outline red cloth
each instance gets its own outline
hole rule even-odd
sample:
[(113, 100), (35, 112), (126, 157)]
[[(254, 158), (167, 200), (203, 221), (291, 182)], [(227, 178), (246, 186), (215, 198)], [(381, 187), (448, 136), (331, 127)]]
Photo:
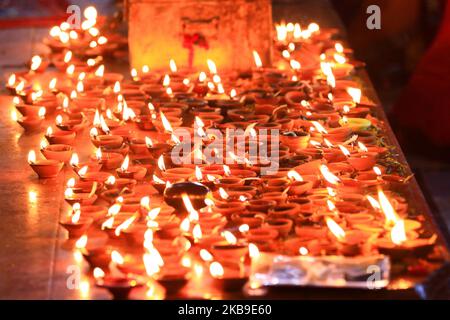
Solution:
[(450, 2), (447, 0), (444, 16), (438, 33), (432, 45), (422, 58), (417, 67), (407, 86), (393, 110), (393, 114), (399, 124), (405, 127), (418, 130), (437, 146), (450, 146)]

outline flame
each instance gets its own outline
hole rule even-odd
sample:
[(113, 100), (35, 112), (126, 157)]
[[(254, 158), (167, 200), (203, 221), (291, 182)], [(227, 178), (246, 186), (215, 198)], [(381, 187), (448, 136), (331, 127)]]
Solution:
[(122, 223), (115, 229), (115, 234), (116, 236), (120, 236), (121, 231), (124, 230), (128, 229), (135, 220), (136, 220), (137, 216), (136, 214), (127, 219)]
[(31, 60), (31, 64), (30, 68), (32, 71), (36, 71), (40, 66), (42, 62), (42, 58), (40, 56), (36, 55), (34, 56), (33, 56)]
[(333, 56), (336, 62), (340, 64), (345, 64), (347, 60), (345, 57), (346, 56), (340, 55), (342, 54), (335, 53)]
[(231, 171), (228, 165), (223, 165), (223, 169), (225, 176), (229, 176), (231, 175)]
[(367, 148), (362, 142), (358, 141), (358, 147), (360, 150), (360, 151), (364, 152), (368, 152), (368, 149)]
[(15, 84), (16, 80), (16, 76), (14, 73), (10, 75), (8, 79), (8, 86), (12, 87)]
[(72, 216), (71, 218), (71, 222), (74, 224), (78, 223), (80, 219), (81, 213), (81, 211), (80, 210), (76, 210)]
[(101, 228), (101, 230), (109, 229), (113, 229), (112, 228), (114, 224), (114, 219), (115, 219), (113, 215), (112, 217), (111, 217), (102, 223)]
[(14, 105), (18, 105), (20, 102), (20, 98), (16, 96), (14, 98), (13, 96), (13, 101)]
[(197, 224), (193, 227), (192, 234), (192, 235), (195, 241), (197, 241), (201, 239), (202, 237), (202, 232), (201, 228), (199, 224)]
[(99, 66), (96, 70), (94, 74), (95, 74), (95, 76), (99, 77), (103, 77), (105, 69), (105, 67), (103, 64)]
[(330, 187), (327, 187), (327, 191), (330, 197), (335, 197), (336, 195), (336, 193), (334, 189)]
[(286, 40), (287, 36), (287, 29), (285, 25), (283, 24), (278, 25), (278, 24), (275, 26), (277, 35), (277, 40), (282, 42)]
[(49, 143), (48, 145), (47, 139), (46, 141), (43, 137), (40, 142), (40, 149), (43, 150), (47, 147), (48, 147)]
[(11, 112), (11, 119), (14, 121), (18, 121), (18, 115), (16, 111), (14, 110), (12, 111)]
[(201, 83), (205, 81), (207, 77), (206, 73), (202, 71), (202, 72), (199, 73), (198, 81), (201, 82)]
[[(158, 184), (165, 184), (165, 182), (154, 174), (153, 177), (153, 181)], [(164, 171), (163, 169), (162, 171)]]
[(106, 133), (107, 134), (111, 133), (110, 132), (110, 130), (102, 114), (100, 117), (100, 124), (102, 131)]
[(78, 95), (76, 90), (72, 90), (71, 94), (70, 95), (71, 100), (72, 99), (76, 99)]
[(28, 154), (28, 161), (31, 165), (32, 164), (36, 163), (36, 154), (34, 150), (30, 150)]
[(106, 44), (108, 41), (106, 37), (102, 36), (100, 36), (97, 41), (98, 44), (101, 45)]
[(209, 267), (209, 271), (212, 277), (217, 278), (221, 278), (224, 274), (224, 270), (222, 266), (219, 262), (215, 261), (211, 263)]
[(326, 223), (329, 229), (337, 239), (341, 241), (345, 239), (345, 232), (332, 218), (328, 217), (325, 218), (326, 222)]
[(67, 51), (64, 56), (63, 60), (66, 64), (69, 63), (72, 58), (73, 54), (72, 55), (72, 51)]
[(327, 205), (329, 210), (333, 212), (335, 212), (336, 211), (336, 207), (332, 201), (331, 200), (327, 200)]
[(91, 138), (95, 139), (98, 135), (99, 134), (97, 128), (93, 127), (93, 129), (92, 127), (89, 133), (91, 137)]
[(190, 228), (190, 220), (187, 218), (185, 218), (180, 224), (180, 229), (185, 232), (188, 232)]
[(168, 87), (170, 84), (170, 76), (167, 74), (166, 73), (163, 79), (163, 85), (164, 87)]
[(258, 248), (255, 244), (251, 243), (250, 242), (248, 246), (249, 254), (250, 258), (253, 259), (258, 258), (260, 256), (260, 252)]
[(69, 75), (70, 76), (74, 74), (75, 69), (75, 65), (72, 64), (70, 65), (66, 68), (66, 72), (68, 76)]
[(293, 36), (295, 39), (299, 39), (301, 36), (302, 32), (301, 27), (299, 23), (295, 23), (293, 32)]
[(142, 65), (142, 72), (144, 73), (148, 73), (150, 70), (148, 65), (144, 65), (143, 67)]
[(229, 244), (233, 245), (237, 243), (237, 239), (231, 232), (226, 230), (227, 231), (222, 232), (222, 234), (221, 234)]
[(257, 68), (261, 68), (262, 66), (262, 62), (260, 57), (257, 51), (253, 50), (253, 56), (255, 64)]
[(118, 94), (121, 90), (121, 86), (119, 81), (116, 81), (113, 88), (113, 92), (116, 94)]
[(174, 60), (172, 59), (170, 59), (169, 63), (171, 72), (174, 73), (178, 72), (177, 71), (177, 66)]
[(148, 211), (147, 215), (148, 219), (153, 220), (157, 219), (156, 218), (159, 214), (161, 210), (161, 208), (159, 207), (155, 208), (154, 208), (149, 211)]
[(138, 75), (137, 70), (134, 68), (132, 68), (130, 72), (131, 77), (134, 79), (136, 79)]
[(237, 94), (236, 89), (232, 88), (234, 89), (231, 89), (230, 94), (230, 98), (232, 98), (236, 97)]
[(342, 152), (346, 157), (349, 157), (351, 154), (349, 150), (345, 147), (342, 145), (338, 145), (338, 146)]
[(303, 179), (301, 175), (297, 172), (294, 170), (290, 170), (287, 175), (291, 180), (298, 181), (303, 181)]
[(74, 196), (74, 193), (72, 188), (66, 188), (65, 193), (64, 191), (65, 198), (70, 198)]
[(325, 179), (326, 180), (330, 183), (336, 185), (342, 181), (330, 171), (329, 172), (329, 168), (325, 165), (321, 165), (320, 168), (321, 173)]
[(111, 185), (115, 184), (116, 180), (114, 176), (110, 175), (112, 176), (109, 176), (105, 182), (106, 184)]
[(373, 208), (377, 211), (381, 210), (381, 207), (379, 203), (376, 199), (369, 195), (366, 196), (366, 197), (369, 202)]
[(351, 96), (353, 101), (358, 104), (361, 102), (361, 98), (362, 94), (361, 89), (357, 88), (347, 88), (347, 93)]
[(95, 153), (95, 155), (98, 161), (99, 159), (99, 162), (102, 158), (102, 153), (101, 148), (98, 148)]
[(96, 280), (97, 278), (97, 280), (105, 277), (105, 273), (101, 268), (97, 267), (93, 270), (93, 275)]
[(111, 253), (111, 261), (116, 264), (118, 265), (122, 265), (124, 263), (124, 259), (122, 255), (116, 250), (113, 250)]
[(187, 78), (185, 78), (184, 80), (183, 78), (183, 83), (185, 86), (189, 86), (190, 82), (191, 81)]
[(185, 207), (188, 212), (190, 212), (195, 211), (195, 210), (190, 200), (189, 196), (185, 193), (184, 192), (181, 196)]
[(58, 26), (54, 26), (50, 29), (49, 33), (51, 37), (58, 37), (61, 31), (61, 30)]
[(313, 22), (314, 23), (310, 23), (308, 26), (308, 30), (313, 33), (316, 32), (317, 32), (321, 29), (320, 28), (318, 24)]
[(213, 257), (209, 251), (205, 249), (201, 249), (199, 253), (200, 256), (203, 261), (208, 262), (212, 261), (213, 259)]
[(170, 123), (162, 111), (160, 111), (160, 115), (162, 122), (164, 128), (166, 132), (173, 133), (173, 129)]
[(309, 255), (307, 254), (309, 253), (308, 249), (302, 246), (302, 247), (299, 248), (299, 254), (303, 256)]
[(297, 61), (292, 59), (291, 61), (290, 59), (290, 65), (292, 69), (297, 71), (300, 70), (301, 66), (300, 62)]
[(77, 172), (80, 177), (81, 175), (81, 177), (85, 175), (86, 175), (86, 174), (88, 170), (88, 166), (86, 166), (88, 165), (84, 166)]
[(98, 14), (96, 8), (93, 6), (88, 6), (83, 12), (84, 17), (88, 20), (94, 21), (98, 18), (97, 17)]
[(250, 229), (249, 225), (247, 224), (244, 224), (240, 225), (238, 229), (240, 231), (238, 232), (244, 233), (248, 232)]
[(319, 122), (315, 121), (311, 121), (311, 122), (315, 128), (318, 132), (324, 134), (328, 134), (328, 132)]
[(126, 172), (128, 170), (129, 164), (129, 158), (128, 154), (127, 154), (120, 168), (120, 169), (122, 172)]
[(197, 165), (195, 168), (195, 174), (196, 178), (198, 181), (202, 181), (203, 179), (203, 175), (199, 167)]
[(216, 65), (213, 60), (209, 59), (207, 59), (207, 62), (208, 68), (211, 74), (217, 74), (217, 69)]
[(381, 169), (377, 166), (375, 166), (374, 165), (373, 170), (377, 176), (381, 176), (382, 174)]
[(49, 87), (48, 85), (50, 91), (54, 91), (56, 89), (57, 79), (58, 78), (52, 78), (49, 83)]
[(70, 165), (74, 167), (78, 166), (79, 162), (79, 158), (77, 153), (73, 153), (69, 162)]
[(221, 198), (225, 200), (229, 198), (229, 196), (227, 192), (221, 187), (219, 189), (219, 194), (221, 197)]
[(336, 43), (335, 46), (335, 50), (339, 53), (343, 53), (344, 51), (344, 49), (341, 43)]
[(401, 245), (403, 243), (407, 240), (407, 236), (406, 236), (404, 220), (400, 219), (398, 219), (395, 223), (395, 224), (391, 230), (391, 234), (390, 234), (392, 242), (397, 245)]
[(385, 216), (386, 220), (386, 224), (394, 224), (399, 220), (395, 211), (392, 205), (384, 193), (381, 188), (378, 191), (378, 197), (381, 208)]
[(86, 235), (81, 236), (77, 241), (76, 240), (75, 246), (78, 250), (79, 249), (85, 248), (88, 240), (88, 236)]
[(166, 171), (166, 167), (164, 162), (164, 158), (162, 154), (158, 159), (157, 164), (158, 162), (158, 168), (162, 171)]

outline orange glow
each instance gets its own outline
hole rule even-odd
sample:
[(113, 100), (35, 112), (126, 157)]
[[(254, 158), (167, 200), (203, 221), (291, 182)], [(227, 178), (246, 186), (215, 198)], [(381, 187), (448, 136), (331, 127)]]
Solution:
[(40, 66), (42, 62), (42, 58), (40, 56), (36, 55), (34, 56), (33, 56), (31, 60), (31, 64), (30, 68), (32, 71), (36, 71)]
[(173, 129), (170, 123), (162, 111), (160, 111), (160, 115), (163, 126), (166, 132), (173, 133)]
[(207, 59), (207, 62), (208, 68), (211, 74), (217, 74), (217, 69), (216, 65), (213, 60), (209, 59)]
[(88, 236), (86, 235), (81, 236), (77, 241), (76, 240), (75, 246), (78, 250), (79, 249), (85, 248), (88, 240)]
[(172, 59), (170, 59), (169, 63), (171, 72), (174, 73), (178, 72), (177, 71), (177, 66), (174, 60)]
[(97, 280), (102, 278), (105, 277), (105, 273), (101, 268), (97, 267), (93, 270), (93, 275), (96, 280), (97, 278)]
[(407, 240), (407, 236), (406, 236), (404, 220), (400, 219), (398, 219), (392, 229), (390, 234), (392, 242), (397, 245), (401, 245), (403, 243)]
[(399, 219), (392, 205), (384, 193), (381, 188), (378, 191), (378, 197), (381, 208), (385, 216), (386, 220), (386, 224), (391, 225), (395, 224)]

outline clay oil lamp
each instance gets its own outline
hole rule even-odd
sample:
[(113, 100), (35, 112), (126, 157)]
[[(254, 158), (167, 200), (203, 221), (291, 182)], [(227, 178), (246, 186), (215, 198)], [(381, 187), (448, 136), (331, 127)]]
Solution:
[(91, 142), (93, 143), (95, 147), (99, 148), (102, 147), (115, 148), (119, 148), (121, 147), (123, 143), (123, 139), (121, 136), (117, 135), (99, 135), (97, 128), (93, 127), (90, 131)]
[(36, 131), (40, 129), (44, 119), (46, 111), (45, 107), (40, 107), (38, 113), (38, 117), (29, 117), (27, 116), (23, 117), (19, 117), (15, 111), (12, 112), (11, 115), (12, 120), (15, 121), (27, 132)]
[(102, 167), (103, 166), (96, 161), (94, 162), (90, 161), (82, 163), (79, 162), (79, 158), (78, 154), (74, 152), (69, 162), (71, 166), (75, 173), (79, 173), (78, 172), (81, 168), (86, 167), (85, 171), (94, 172), (99, 172)]
[(85, 234), (93, 222), (93, 219), (89, 217), (85, 217), (81, 216), (81, 211), (75, 210), (71, 216), (67, 217), (60, 221), (60, 225), (64, 227), (68, 232), (69, 238), (78, 238)]
[(328, 227), (330, 231), (337, 240), (338, 241), (337, 246), (339, 251), (345, 256), (354, 256), (359, 255), (366, 251), (367, 241), (371, 235), (370, 233), (358, 230), (352, 230), (345, 232), (331, 217), (326, 217), (325, 220)]
[(50, 160), (54, 160), (65, 163), (69, 163), (70, 160), (72, 155), (73, 149), (70, 145), (59, 144), (55, 144), (49, 145), (47, 141), (43, 139), (42, 138), (40, 145), (40, 150), (46, 159)]
[(8, 78), (8, 80), (5, 86), (6, 88), (9, 92), (12, 95), (16, 94), (16, 89), (17, 85), (21, 82), (18, 83), (19, 78), (16, 74), (12, 73)]
[(69, 145), (73, 145), (76, 136), (76, 132), (66, 131), (59, 131), (61, 130), (55, 131), (51, 128), (53, 127), (48, 127), (46, 132), (45, 137), (47, 140), (51, 145), (56, 144)]
[(96, 281), (96, 287), (107, 289), (112, 295), (114, 300), (124, 300), (128, 299), (130, 293), (133, 289), (137, 287), (141, 287), (143, 284), (136, 279), (122, 274), (118, 269), (117, 265), (120, 265), (124, 263), (124, 259), (117, 251), (113, 250), (111, 253), (111, 261), (109, 265), (109, 271), (107, 275), (102, 269), (98, 268), (94, 268), (94, 277)]
[(28, 155), (28, 162), (33, 170), (39, 177), (43, 179), (50, 178), (55, 178), (59, 173), (64, 165), (64, 163), (56, 160), (37, 160), (35, 151), (31, 150)]
[(145, 176), (147, 172), (147, 169), (141, 166), (130, 166), (129, 163), (129, 156), (127, 155), (124, 160), (121, 166), (121, 167), (116, 170), (117, 175), (121, 178), (124, 178), (136, 180), (142, 180)]
[(79, 132), (83, 130), (87, 123), (83, 116), (79, 117), (81, 118), (71, 119), (63, 118), (63, 116), (62, 115), (58, 115), (55, 120), (55, 125), (61, 130), (66, 131)]
[(154, 143), (151, 138), (146, 137), (145, 139), (145, 143), (148, 150), (154, 159), (158, 159), (159, 158), (165, 153), (169, 152), (172, 148), (169, 144), (165, 143)]
[(81, 211), (81, 215), (87, 217), (89, 217), (93, 219), (94, 223), (96, 223), (104, 219), (107, 214), (107, 208), (103, 206), (97, 205), (80, 205), (76, 203), (73, 206), (73, 207), (75, 211), (75, 207), (79, 205), (79, 210)]
[(140, 138), (135, 138), (131, 139), (130, 143), (130, 147), (131, 151), (135, 154), (144, 155), (148, 155), (149, 153), (147, 148), (147, 144), (146, 142), (148, 141), (150, 145), (154, 143), (153, 142), (149, 137), (145, 137), (144, 139)]
[(94, 184), (96, 184), (96, 191), (102, 188), (103, 185), (101, 183), (94, 181), (84, 181), (78, 180), (78, 181), (74, 178), (70, 178), (67, 183), (66, 186), (72, 188), (74, 193), (90, 193), (93, 188), (94, 188)]
[(91, 156), (91, 160), (93, 161), (97, 160), (99, 164), (100, 164), (106, 169), (110, 170), (119, 168), (122, 163), (124, 159), (124, 158), (121, 153), (109, 152), (103, 152), (100, 148), (96, 151), (95, 155)]
[(134, 179), (124, 178), (117, 178), (111, 175), (106, 179), (105, 183), (105, 187), (108, 189), (117, 189), (122, 190), (126, 188), (130, 190), (134, 190), (133, 189), (137, 183), (138, 182)]
[(218, 259), (222, 261), (241, 261), (245, 256), (248, 252), (248, 246), (241, 241), (237, 239), (237, 238), (234, 234), (227, 230), (226, 230), (221, 233), (221, 235), (225, 240), (220, 241), (212, 244), (210, 249), (212, 254)]
[(311, 190), (313, 187), (313, 182), (311, 181), (305, 181), (301, 175), (297, 172), (293, 170), (292, 170), (288, 172), (288, 177), (292, 182), (290, 183), (288, 193), (291, 195), (299, 196), (304, 194)]
[(94, 203), (97, 199), (97, 195), (95, 195), (96, 190), (97, 188), (97, 184), (95, 183), (92, 184), (92, 189), (88, 192), (74, 192), (72, 182), (73, 184), (73, 180), (69, 180), (69, 184), (65, 191), (64, 196), (65, 201), (69, 203), (70, 204), (80, 203), (86, 205), (90, 205)]
[(214, 192), (216, 185), (215, 181), (221, 177), (218, 175), (214, 175), (208, 174), (204, 175), (201, 170), (200, 167), (196, 166), (195, 169), (195, 175), (189, 178), (189, 181), (196, 182), (198, 182), (204, 185)]
[(166, 203), (176, 209), (178, 215), (185, 215), (186, 209), (182, 196), (183, 194), (187, 195), (190, 200), (194, 209), (198, 210), (206, 206), (204, 201), (207, 195), (210, 191), (207, 187), (199, 183), (195, 182), (179, 182), (173, 184), (169, 187), (165, 189), (164, 194), (164, 199)]

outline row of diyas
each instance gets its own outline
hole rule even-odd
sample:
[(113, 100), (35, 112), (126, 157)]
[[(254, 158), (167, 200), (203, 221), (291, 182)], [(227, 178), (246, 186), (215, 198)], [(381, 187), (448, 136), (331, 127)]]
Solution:
[[(170, 73), (158, 73), (144, 66), (141, 70), (131, 69), (131, 78), (126, 81), (121, 73), (106, 73), (102, 55), (121, 45), (119, 39), (100, 35), (95, 9), (86, 9), (82, 30), (69, 30), (66, 24), (52, 28), (47, 42), (53, 53), (49, 58), (33, 57), (29, 71), (11, 75), (7, 86), (22, 117), (14, 116), (26, 130), (40, 130), (45, 117), (56, 113), (53, 126), (49, 126), (39, 147), (45, 160), (38, 160), (35, 151), (30, 152), (28, 161), (40, 178), (56, 177), (65, 164), (76, 174), (68, 181), (64, 196), (72, 208), (61, 224), (75, 242), (75, 252), (81, 253), (88, 262), (97, 285), (109, 289), (117, 299), (126, 297), (132, 288), (147, 286), (149, 297), (155, 295), (155, 280), (164, 287), (168, 294), (176, 293), (188, 283), (213, 279), (216, 287), (226, 290), (240, 289), (248, 277), (248, 267), (251, 260), (258, 258), (260, 250), (290, 255), (333, 255), (354, 256), (387, 253), (394, 259), (427, 256), (434, 247), (436, 236), (427, 234), (423, 223), (409, 215), (408, 201), (396, 192), (407, 186), (408, 177), (401, 177), (385, 160), (390, 150), (379, 143), (379, 130), (382, 126), (357, 83), (346, 79), (354, 67), (349, 61), (351, 51), (331, 39), (331, 34), (313, 23), (303, 30), (298, 24), (282, 24), (277, 26), (276, 46), (281, 54), (274, 67), (262, 66), (258, 53), (254, 51), (255, 69), (247, 72), (232, 72), (220, 75), (213, 61), (207, 60), (208, 72), (194, 73), (179, 69), (173, 60), (169, 61)], [(216, 139), (207, 132), (212, 128), (224, 131), (238, 127), (244, 130), (243, 150), (249, 151), (251, 138), (260, 138), (265, 130), (279, 130), (278, 172), (261, 176), (261, 159), (239, 158), (233, 150), (224, 156), (232, 161), (225, 164), (207, 164), (200, 152)], [(201, 138), (201, 147), (188, 156), (200, 160), (197, 164), (176, 165), (170, 156), (171, 150), (185, 142), (176, 132), (181, 127), (192, 137)], [(81, 163), (73, 144), (83, 134), (88, 136), (96, 150), (87, 161)], [(40, 75), (51, 62), (59, 72), (45, 86)]]

